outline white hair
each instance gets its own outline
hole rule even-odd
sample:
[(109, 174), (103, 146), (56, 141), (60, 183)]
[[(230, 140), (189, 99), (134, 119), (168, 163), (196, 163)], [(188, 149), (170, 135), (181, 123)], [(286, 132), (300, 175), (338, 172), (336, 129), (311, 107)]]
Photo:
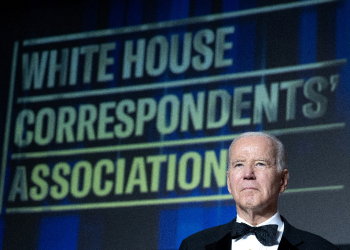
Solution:
[(287, 168), (286, 157), (286, 155), (283, 143), (276, 137), (272, 135), (262, 132), (247, 132), (240, 135), (233, 140), (229, 148), (228, 157), (228, 166), (229, 166), (231, 155), (231, 148), (233, 147), (234, 143), (238, 141), (240, 139), (246, 137), (257, 136), (261, 136), (269, 139), (273, 142), (276, 152), (277, 166), (280, 171), (281, 171)]

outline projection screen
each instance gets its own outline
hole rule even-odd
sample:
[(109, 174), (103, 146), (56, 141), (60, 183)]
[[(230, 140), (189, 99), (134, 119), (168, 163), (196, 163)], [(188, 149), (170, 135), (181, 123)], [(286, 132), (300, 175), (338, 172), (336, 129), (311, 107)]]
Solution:
[(198, 0), (140, 1), (82, 1), (42, 3), (34, 1), (7, 9), (6, 17), (9, 22), (1, 28), (2, 39), (1, 86), (2, 155), (0, 179), (0, 249), (177, 249), (184, 238), (197, 231), (231, 221), (236, 215), (235, 204), (226, 186), (227, 149), (234, 138), (246, 131), (263, 131), (277, 136), (285, 144), (290, 175), (289, 187), (279, 198), (279, 211), (294, 226), (317, 234), (345, 249), (350, 249), (349, 179), (350, 171), (349, 121), (350, 117), (349, 85), (350, 29), (350, 0), (266, 1), (202, 1)]

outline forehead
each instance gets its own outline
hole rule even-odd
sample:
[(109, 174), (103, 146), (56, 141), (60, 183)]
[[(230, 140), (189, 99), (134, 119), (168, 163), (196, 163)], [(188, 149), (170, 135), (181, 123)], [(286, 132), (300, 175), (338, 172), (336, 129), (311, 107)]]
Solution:
[(232, 160), (232, 158), (236, 159), (240, 157), (255, 157), (274, 158), (276, 150), (275, 149), (275, 145), (272, 139), (262, 136), (249, 136), (247, 137), (243, 137), (237, 140), (232, 146), (230, 150), (231, 158)]

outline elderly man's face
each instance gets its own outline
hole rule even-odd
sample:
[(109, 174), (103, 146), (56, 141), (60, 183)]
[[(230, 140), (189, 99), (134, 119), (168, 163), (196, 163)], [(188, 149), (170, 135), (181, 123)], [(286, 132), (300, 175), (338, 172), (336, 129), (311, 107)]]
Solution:
[(239, 139), (231, 148), (231, 155), (229, 164), (229, 168), (227, 172), (227, 183), (228, 189), (235, 201), (237, 206), (237, 212), (241, 209), (245, 210), (249, 209), (253, 209), (253, 211), (262, 212), (266, 210), (277, 210), (277, 202), (279, 193), (283, 193), (286, 188), (288, 180), (288, 170), (279, 171), (277, 164), (276, 153), (273, 141), (268, 138), (261, 136), (251, 136)]

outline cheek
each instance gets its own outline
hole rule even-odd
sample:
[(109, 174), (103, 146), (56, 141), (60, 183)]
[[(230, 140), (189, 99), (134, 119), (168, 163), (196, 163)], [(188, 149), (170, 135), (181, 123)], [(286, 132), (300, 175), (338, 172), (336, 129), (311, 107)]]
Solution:
[(274, 177), (267, 179), (267, 183), (269, 183), (266, 187), (268, 192), (273, 193), (279, 193), (280, 187), (280, 179), (276, 178), (272, 178)]
[(267, 192), (274, 191), (277, 189), (275, 188), (279, 189), (279, 179), (278, 179), (273, 175), (265, 173), (260, 173), (255, 177), (257, 177), (256, 179), (258, 183), (258, 184), (263, 190)]
[(235, 178), (235, 174), (234, 176), (231, 172), (230, 175), (227, 176), (227, 184), (228, 192), (229, 190), (230, 194), (233, 194), (235, 192), (235, 188), (237, 185), (237, 179)]

